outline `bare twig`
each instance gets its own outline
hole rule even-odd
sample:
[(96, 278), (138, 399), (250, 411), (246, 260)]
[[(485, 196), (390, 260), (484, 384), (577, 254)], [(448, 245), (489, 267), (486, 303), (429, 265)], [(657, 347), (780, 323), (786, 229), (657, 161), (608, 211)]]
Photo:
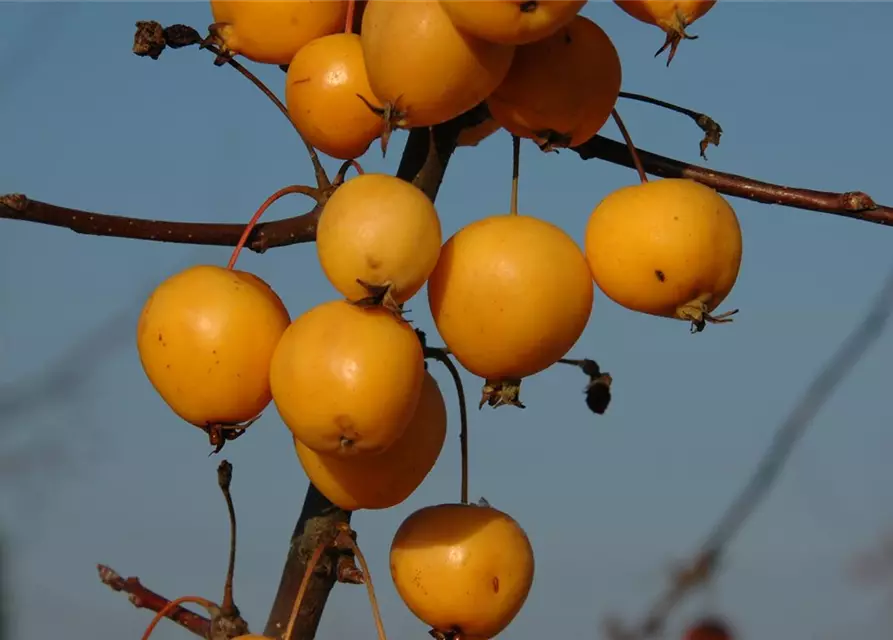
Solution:
[(237, 524), (235, 511), (231, 493), (232, 465), (226, 460), (222, 460), (218, 467), (218, 482), (226, 503), (230, 528), (230, 540), (227, 569), (224, 588), (224, 594), (221, 606), (221, 614), (235, 617), (239, 615), (239, 611), (234, 601), (233, 590), (234, 571), (235, 567), (237, 543)]
[(642, 623), (634, 630), (625, 629), (612, 619), (606, 626), (609, 637), (619, 640), (642, 640), (659, 635), (667, 617), (689, 592), (711, 579), (727, 547), (768, 493), (794, 448), (814, 418), (840, 384), (881, 336), (893, 312), (893, 271), (891, 271), (873, 305), (856, 328), (841, 345), (814, 379), (793, 410), (777, 429), (772, 441), (743, 489), (723, 514), (690, 563), (678, 572), (668, 589), (652, 607)]
[(709, 144), (716, 146), (720, 145), (720, 140), (723, 130), (717, 122), (705, 114), (683, 107), (647, 96), (639, 94), (621, 91), (619, 97), (650, 104), (685, 115), (693, 120), (704, 133), (704, 138), (699, 142), (700, 156), (706, 160), (706, 149)]
[[(783, 186), (738, 175), (710, 170), (643, 150), (637, 149), (644, 168), (649, 174), (667, 178), (688, 178), (709, 186), (724, 194), (757, 202), (831, 214), (883, 225), (893, 225), (893, 208), (875, 203), (869, 195), (858, 191), (838, 193)], [(115, 216), (73, 209), (29, 199), (19, 194), (0, 195), (0, 218), (63, 227), (82, 234), (201, 245), (235, 246), (244, 229), (244, 225), (228, 224), (172, 222)], [(260, 254), (270, 248), (314, 241), (320, 206), (303, 215), (257, 225), (246, 247)], [(596, 158), (635, 169), (635, 162), (624, 144), (598, 135), (574, 149), (583, 159)], [(443, 142), (432, 150), (425, 145), (424, 156), (404, 156), (404, 163), (410, 161), (419, 170), (414, 181), (417, 185), (428, 181), (427, 172), (432, 171), (436, 174), (447, 149)], [(428, 167), (424, 166), (429, 151), (436, 158)]]
[[(724, 194), (766, 204), (773, 204), (842, 216), (883, 225), (893, 225), (893, 208), (875, 203), (869, 195), (858, 191), (839, 193), (783, 186), (729, 173), (715, 171), (699, 167), (638, 148), (639, 156), (647, 173), (666, 178), (688, 178), (706, 185)], [(633, 159), (625, 144), (597, 135), (586, 142), (572, 149), (584, 160), (596, 158), (631, 168), (636, 168)]]
[[(135, 607), (157, 612), (162, 610), (169, 604), (169, 600), (142, 585), (138, 577), (122, 578), (119, 574), (109, 567), (101, 564), (97, 566), (100, 581), (116, 591), (128, 594), (128, 598)], [(203, 638), (207, 637), (210, 631), (210, 619), (178, 606), (167, 613), (166, 617), (191, 632)]]
[[(20, 194), (0, 195), (0, 219), (16, 220), (66, 228), (80, 234), (172, 243), (225, 246), (236, 246), (245, 230), (245, 224), (194, 223), (139, 219), (91, 212), (63, 207), (30, 199)], [(314, 241), (321, 207), (317, 206), (308, 213), (286, 219), (262, 223), (255, 226), (244, 248), (261, 253), (270, 248)]]

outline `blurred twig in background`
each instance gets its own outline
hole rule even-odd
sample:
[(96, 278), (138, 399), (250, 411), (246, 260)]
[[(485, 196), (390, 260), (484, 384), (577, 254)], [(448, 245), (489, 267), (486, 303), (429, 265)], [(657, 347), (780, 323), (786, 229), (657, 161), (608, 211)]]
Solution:
[[(768, 493), (794, 448), (813, 419), (838, 387), (881, 336), (893, 312), (893, 270), (891, 270), (872, 307), (814, 379), (792, 411), (777, 429), (774, 437), (751, 477), (722, 516), (694, 556), (674, 577), (670, 586), (651, 608), (641, 623), (633, 627), (625, 627), (618, 619), (610, 618), (604, 624), (606, 635), (613, 640), (642, 640), (660, 635), (670, 614), (690, 592), (706, 583), (712, 578), (727, 547)], [(886, 550), (890, 560), (889, 570), (893, 573), (893, 539)]]

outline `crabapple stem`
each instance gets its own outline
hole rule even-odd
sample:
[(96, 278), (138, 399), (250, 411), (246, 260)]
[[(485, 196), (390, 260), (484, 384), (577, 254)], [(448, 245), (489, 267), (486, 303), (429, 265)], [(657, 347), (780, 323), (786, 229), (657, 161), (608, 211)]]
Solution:
[(333, 182), (333, 186), (337, 186), (344, 182), (347, 172), (351, 167), (355, 168), (359, 175), (363, 175), (365, 172), (360, 164), (355, 159), (351, 159), (343, 162), (337, 173)]
[(510, 213), (513, 215), (518, 215), (518, 199), (519, 175), (520, 153), (520, 138), (512, 134), (512, 143), (513, 147), (512, 158), (512, 185), (511, 190)]
[(346, 17), (345, 24), (345, 33), (349, 34), (353, 33), (353, 27), (355, 11), (355, 0), (348, 0)]
[(718, 147), (723, 132), (722, 127), (714, 120), (705, 114), (677, 105), (645, 95), (620, 91), (619, 97), (649, 104), (684, 115), (692, 119), (695, 123), (705, 134), (699, 145), (701, 157), (706, 160), (705, 150), (710, 143)]
[[(249, 70), (233, 58), (226, 56), (226, 63), (236, 70), (255, 85), (280, 111), (294, 128), (307, 150), (312, 164), (317, 182), (317, 186), (321, 189), (327, 188), (331, 184), (315, 149), (306, 139), (291, 119), (287, 108), (279, 98), (258, 78)], [(220, 49), (210, 43), (204, 46), (215, 53), (219, 58), (224, 57)]]
[(612, 116), (625, 141), (631, 155), (640, 179), (643, 184), (649, 182), (637, 150), (616, 108), (612, 110)]
[(316, 566), (325, 550), (331, 543), (331, 539), (326, 539), (319, 543), (307, 564), (301, 583), (297, 592), (290, 617), (285, 632), (281, 638), (287, 640), (291, 638), (295, 623), (306, 591)]
[(387, 638), (374, 589), (371, 574), (364, 556), (358, 545), (349, 533), (345, 532), (343, 536), (344, 542), (354, 554), (360, 565), (360, 568), (365, 577), (364, 582), (366, 586), (374, 620), (376, 625), (379, 640), (387, 640)]
[(318, 200), (320, 196), (319, 190), (303, 185), (292, 185), (279, 190), (271, 195), (260, 207), (255, 213), (244, 229), (243, 233), (235, 247), (231, 255), (227, 268), (231, 270), (235, 267), (240, 252), (247, 242), (255, 226), (262, 215), (269, 207), (283, 196), (294, 193), (302, 194)]
[(460, 415), (460, 440), (461, 462), (461, 503), (468, 504), (469, 483), (468, 423), (466, 401), (464, 389), (458, 369), (449, 357), (449, 351), (445, 348), (439, 348), (426, 347), (425, 356), (439, 361), (449, 370), (457, 389)]
[(179, 606), (184, 603), (193, 603), (198, 604), (206, 609), (211, 614), (216, 605), (207, 599), (196, 596), (183, 596), (170, 601), (156, 613), (143, 634), (142, 640), (148, 640), (160, 620), (164, 619), (168, 614)]
[(218, 482), (227, 505), (230, 528), (230, 539), (228, 565), (224, 588), (224, 594), (221, 606), (221, 614), (225, 616), (233, 616), (237, 614), (237, 609), (234, 602), (233, 593), (233, 583), (236, 554), (237, 531), (235, 510), (230, 489), (232, 477), (232, 464), (224, 459), (218, 467)]

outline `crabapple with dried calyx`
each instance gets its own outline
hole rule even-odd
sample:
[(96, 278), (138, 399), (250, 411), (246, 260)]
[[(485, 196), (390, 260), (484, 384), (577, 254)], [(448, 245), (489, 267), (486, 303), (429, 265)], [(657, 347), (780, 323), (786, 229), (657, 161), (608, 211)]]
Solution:
[(742, 256), (742, 234), (736, 214), (727, 201), (713, 189), (692, 180), (672, 178), (656, 180), (624, 187), (609, 194), (594, 209), (587, 224), (585, 235), (585, 254), (595, 283), (612, 300), (628, 309), (652, 315), (674, 318), (691, 322), (694, 331), (702, 330), (707, 322), (726, 321), (728, 313), (715, 316), (709, 315), (728, 296), (738, 277)]
[(387, 106), (384, 112), (389, 127), (421, 127), (437, 125), (460, 115), (482, 102), (503, 79), (509, 70), (515, 46), (497, 44), (466, 35), (457, 30), (438, 0), (368, 0), (363, 17), (361, 39), (370, 85), (376, 97)]
[(573, 347), (586, 327), (592, 310), (594, 287), (584, 255), (573, 239), (557, 226), (532, 216), (507, 214), (482, 218), (461, 229), (444, 244), (437, 265), (428, 280), (428, 302), (437, 330), (451, 352), (468, 371), (487, 380), (488, 400), (500, 396), (499, 404), (516, 404), (519, 381), (552, 366)]
[(447, 419), (446, 406), (438, 384), (429, 372), (425, 372), (419, 403), (413, 416), (402, 435), (385, 452), (372, 456), (358, 456), (347, 458), (318, 453), (307, 447), (295, 438), (296, 453), (309, 479), (320, 492), (335, 505), (345, 510), (354, 511), (361, 509), (386, 509), (403, 502), (419, 487), (436, 463), (445, 442)]
[(583, 8), (588, 0), (554, 0), (542, 1), (520, 0), (439, 0), (453, 23), (462, 31), (472, 36), (496, 43), (519, 45), (537, 41), (549, 36), (566, 24)]
[(376, 106), (380, 107), (369, 85), (359, 36), (351, 33), (338, 33), (318, 38), (299, 49), (289, 64), (286, 80), (286, 104), (291, 120), (307, 141), (318, 150), (332, 157), (344, 160), (354, 159), (364, 154), (370, 145), (383, 131), (383, 122), (358, 95), (362, 95)]
[(456, 633), (463, 639), (490, 639), (506, 629), (522, 609), (533, 583), (535, 564), (533, 549), (525, 532), (512, 517), (492, 507), (460, 503), (428, 506), (414, 512), (401, 523), (393, 539), (390, 550), (390, 569), (393, 582), (400, 597), (413, 614), (436, 631), (445, 634)]
[(337, 188), (325, 204), (318, 224), (316, 242), (317, 254), (322, 268), (328, 280), (340, 293), (353, 302), (372, 299), (395, 311), (422, 287), (437, 263), (442, 241), (440, 220), (433, 203), (420, 189), (409, 182), (387, 174), (363, 174), (350, 179)]
[(622, 76), (621, 64), (617, 51), (607, 34), (595, 23), (582, 15), (576, 15), (569, 23), (547, 38), (530, 44), (517, 47), (512, 65), (504, 80), (487, 99), (487, 105), (494, 119), (512, 134), (534, 140), (543, 148), (576, 146), (588, 140), (600, 130), (610, 116), (619, 96)]
[(168, 278), (155, 289), (145, 303), (138, 321), (137, 346), (142, 367), (154, 388), (175, 413), (188, 422), (201, 428), (224, 425), (234, 426), (257, 417), (271, 401), (269, 368), (273, 353), (290, 320), (284, 304), (266, 282), (251, 273), (210, 265), (196, 265), (188, 268)]
[(666, 33), (665, 42), (655, 54), (657, 56), (669, 47), (667, 67), (674, 57), (680, 42), (684, 39), (692, 40), (698, 38), (687, 33), (684, 29), (703, 16), (716, 4), (716, 0), (614, 0), (617, 5), (628, 14), (645, 23), (657, 26)]
[(398, 440), (409, 424), (419, 403), (425, 370), (422, 346), (410, 325), (382, 307), (364, 308), (343, 300), (334, 300), (316, 306), (297, 317), (285, 331), (272, 357), (269, 372), (273, 400), (282, 420), (300, 442), (317, 452), (345, 456), (382, 453)]
[(346, 21), (348, 6), (347, 0), (303, 0), (299, 2), (274, 0), (209, 0), (215, 22), (210, 28), (212, 39), (218, 42), (224, 52), (241, 55), (255, 62), (282, 65), (288, 64), (300, 48), (315, 39), (342, 31)]

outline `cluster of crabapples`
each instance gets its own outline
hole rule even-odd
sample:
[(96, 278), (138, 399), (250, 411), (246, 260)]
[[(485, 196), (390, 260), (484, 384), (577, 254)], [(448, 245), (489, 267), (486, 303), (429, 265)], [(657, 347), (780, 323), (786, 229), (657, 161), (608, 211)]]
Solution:
[[(400, 309), (426, 285), (429, 311), (448, 352), (470, 373), (484, 381), (484, 397), (491, 405), (517, 404), (521, 380), (550, 368), (576, 345), (591, 317), (595, 285), (616, 303), (637, 312), (703, 324), (734, 287), (741, 260), (741, 234), (735, 212), (716, 191), (688, 179), (665, 179), (628, 186), (609, 194), (591, 212), (582, 248), (557, 225), (516, 211), (482, 217), (443, 241), (440, 216), (429, 196), (409, 182), (386, 174), (363, 173), (339, 184), (324, 203), (317, 226), (316, 247), (320, 268), (338, 295), (292, 318), (276, 292), (259, 277), (231, 266), (195, 265), (164, 280), (148, 298), (138, 322), (137, 345), (144, 372), (159, 395), (181, 419), (207, 432), (217, 444), (245, 430), (272, 402), (291, 436), (296, 456), (313, 485), (334, 504), (346, 510), (385, 509), (404, 502), (420, 485), (438, 460), (446, 439), (447, 413), (441, 389), (426, 369), (426, 350)], [(486, 101), (497, 128), (550, 147), (579, 144), (595, 134), (610, 117), (620, 89), (620, 63), (611, 40), (594, 22), (578, 14), (586, 0), (517, 1), (415, 0), (212, 2), (215, 36), (229, 53), (263, 63), (288, 65), (286, 95), (292, 120), (311, 145), (334, 158), (354, 160), (393, 127), (427, 127), (447, 121)], [(392, 540), (390, 567), (396, 589), (412, 613), (441, 634), (484, 639), (500, 634), (520, 612), (533, 582), (534, 549), (516, 520), (496, 508), (464, 502), (423, 507), (403, 521)], [(684, 32), (696, 3), (668, 2), (677, 8), (672, 18), (651, 20), (670, 34)], [(640, 18), (655, 2), (617, 2)], [(351, 28), (363, 13), (358, 34)]]
[[(579, 14), (588, 0), (361, 0), (236, 2), (231, 0), (211, 0), (215, 23), (211, 25), (211, 40), (225, 53), (287, 68), (285, 91), (287, 110), (298, 131), (319, 151), (343, 161), (359, 157), (380, 137), (384, 150), (391, 129), (440, 125), (485, 101), (493, 118), (465, 134), (459, 144), (473, 145), (502, 127), (517, 136), (535, 139), (541, 146), (575, 146), (594, 135), (609, 117), (620, 90), (622, 66), (611, 40), (595, 22)], [(665, 31), (671, 59), (681, 39), (690, 37), (684, 29), (706, 13), (717, 0), (614, 0), (626, 13)]]

